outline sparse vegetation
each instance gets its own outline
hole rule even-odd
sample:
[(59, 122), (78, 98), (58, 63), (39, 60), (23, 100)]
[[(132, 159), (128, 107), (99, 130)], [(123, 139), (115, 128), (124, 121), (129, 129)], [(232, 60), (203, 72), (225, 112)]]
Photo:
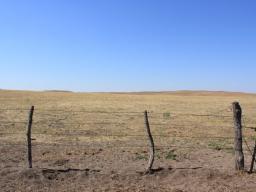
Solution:
[(163, 114), (163, 118), (168, 119), (172, 116), (171, 115), (170, 112), (166, 112), (164, 113)]
[(169, 150), (171, 151), (168, 151), (165, 157), (167, 160), (176, 160), (177, 156), (178, 155), (176, 155), (174, 150)]
[(136, 153), (135, 161), (136, 160), (148, 160), (148, 156), (146, 154), (142, 154)]
[[(232, 114), (229, 109), (232, 101), (239, 99), (245, 115), (244, 124), (248, 126), (255, 126), (256, 122), (255, 117), (256, 95), (234, 93), (186, 92), (153, 94), (147, 93), (114, 94), (108, 93), (91, 93), (43, 92), (0, 91), (0, 109), (29, 109), (31, 105), (35, 106), (34, 122), (32, 130), (33, 160), (35, 167), (29, 174), (28, 178), (33, 177), (36, 182), (31, 182), (29, 187), (35, 187), (36, 183), (40, 183), (42, 178), (46, 178), (42, 183), (46, 183), (50, 180), (42, 174), (41, 168), (51, 168), (56, 177), (49, 185), (54, 186), (54, 182), (63, 181), (65, 189), (70, 182), (75, 184), (79, 181), (91, 183), (93, 177), (110, 184), (121, 175), (118, 182), (122, 183), (123, 175), (132, 175), (129, 182), (136, 183), (139, 179), (143, 185), (142, 176), (135, 177), (137, 172), (143, 172), (148, 159), (148, 141), (146, 137), (143, 112), (146, 108), (149, 112), (149, 119), (153, 136), (155, 141), (156, 151), (154, 168), (163, 167), (174, 167), (173, 171), (155, 174), (161, 178), (173, 180), (172, 173), (179, 174), (179, 169), (175, 170), (175, 167), (184, 169), (180, 174), (186, 179), (193, 179), (197, 177), (196, 181), (208, 176), (209, 172), (218, 173), (218, 178), (223, 176), (218, 172), (224, 169), (233, 170), (232, 157), (232, 139), (215, 139), (219, 137), (232, 137), (234, 134)], [(2, 174), (8, 176), (3, 178), (3, 183), (8, 183), (7, 178), (13, 177), (14, 182), (22, 182), (18, 178), (24, 179), (25, 175), (21, 175), (20, 170), (27, 170), (26, 149), (26, 123), (0, 123), (0, 133), (8, 132), (13, 134), (2, 134), (0, 140), (2, 144), (9, 144), (10, 146), (1, 145), (0, 149), (4, 155), (1, 156)], [(26, 122), (28, 118), (28, 110), (1, 110), (0, 115), (1, 120), (7, 122)], [(252, 138), (255, 134), (254, 130), (244, 129), (243, 133), (247, 138)], [(183, 115), (185, 114), (217, 114), (224, 117)], [(189, 168), (204, 167), (204, 170), (193, 170), (193, 174), (187, 174)], [(248, 139), (249, 145), (253, 147), (253, 139)], [(109, 175), (114, 176), (109, 181)], [(147, 183), (147, 177), (143, 177)], [(232, 175), (227, 177), (237, 177)]]
[(218, 151), (223, 150), (228, 150), (228, 152), (231, 148), (231, 150), (234, 149), (230, 146), (231, 142), (227, 140), (223, 140), (223, 139), (221, 140), (213, 140), (208, 143), (208, 147), (211, 149), (218, 150)]

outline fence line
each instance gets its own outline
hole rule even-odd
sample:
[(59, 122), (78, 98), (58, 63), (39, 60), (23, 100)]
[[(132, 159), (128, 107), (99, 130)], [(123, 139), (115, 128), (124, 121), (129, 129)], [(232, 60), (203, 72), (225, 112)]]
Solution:
[[(167, 123), (157, 123), (153, 121), (149, 124), (155, 126), (168, 126), (167, 130), (168, 129), (175, 128), (184, 128), (188, 127), (193, 128), (197, 127), (210, 128), (232, 128), (232, 126), (228, 126), (224, 125), (220, 126), (213, 126), (195, 125), (195, 123), (202, 123), (205, 121), (189, 121), (183, 120), (192, 124), (185, 125), (187, 124), (174, 124), (170, 122), (175, 118), (180, 117), (195, 117), (199, 118), (203, 117), (212, 118), (235, 118), (231, 115), (227, 115), (216, 113), (201, 114), (191, 113), (173, 113), (165, 112), (161, 113), (152, 111), (146, 116), (153, 119), (157, 118), (159, 120), (171, 120)], [(35, 115), (51, 115), (52, 112), (79, 113), (94, 114), (112, 114), (120, 116), (129, 117), (131, 116), (136, 117), (143, 117), (143, 112), (133, 111), (106, 111), (98, 110), (92, 111), (86, 110), (82, 110), (50, 109), (44, 109), (40, 108), (35, 110)], [(98, 148), (147, 148), (147, 145), (130, 145), (122, 146), (122, 144), (116, 145), (110, 145), (111, 141), (106, 141), (102, 145), (94, 144), (84, 144), (78, 141), (76, 144), (70, 140), (64, 140), (61, 142), (66, 142), (70, 141), (74, 144), (60, 143), (33, 143), (33, 147), (75, 147)], [(132, 135), (126, 134), (116, 134), (108, 133), (106, 128), (106, 134), (98, 134), (78, 133), (59, 133), (33, 132), (32, 136), (33, 135), (49, 135), (57, 137), (64, 136), (99, 137), (141, 137), (145, 138), (146, 135), (136, 134)], [(69, 117), (67, 115), (64, 119), (56, 119), (55, 122), (46, 122), (43, 120), (33, 122), (34, 125), (43, 124), (48, 124), (47, 126), (59, 125), (63, 126), (68, 125), (116, 125), (120, 126), (127, 125), (127, 123), (105, 122), (92, 122), (78, 123), (80, 122), (70, 123), (64, 121)], [(168, 133), (166, 134), (152, 134), (153, 137), (167, 138), (174, 139), (178, 138), (199, 139), (204, 139), (208, 140), (213, 139), (218, 139), (229, 140), (237, 138), (229, 136), (218, 136), (206, 135), (200, 136), (178, 135), (174, 133)], [(161, 145), (155, 145), (156, 149), (166, 148), (191, 149), (200, 149), (205, 148), (207, 149), (212, 148), (208, 145), (188, 146), (172, 145), (165, 144)], [(29, 109), (21, 108), (5, 108), (7, 109), (0, 108), (0, 111), (29, 111)], [(0, 121), (0, 124), (29, 124), (28, 122), (18, 121)], [(245, 123), (248, 119), (245, 120), (246, 116), (241, 114), (243, 122), (243, 128), (248, 129), (255, 130), (256, 132), (256, 127), (246, 126)], [(17, 132), (0, 132), (0, 135), (25, 135), (25, 133)], [(243, 150), (252, 153), (252, 152), (245, 138), (253, 139), (253, 137), (243, 136), (247, 149)], [(1, 146), (26, 146), (26, 145), (20, 144), (2, 143)], [(234, 147), (228, 147), (222, 146), (219, 150), (234, 150)], [(31, 151), (32, 147), (31, 142), (32, 138), (28, 136), (28, 141), (30, 141), (30, 150), (29, 154), (31, 155)], [(32, 155), (30, 159), (30, 167), (32, 167)], [(164, 117), (157, 117), (158, 114)], [(225, 109), (221, 111), (226, 111), (230, 109)], [(101, 121), (106, 119), (99, 118)], [(140, 138), (141, 142), (147, 139), (143, 140)], [(168, 113), (166, 117), (163, 116)], [(241, 143), (240, 147), (244, 145)], [(238, 141), (242, 143), (240, 139)], [(85, 130), (79, 130), (82, 131), (87, 131)], [(238, 149), (235, 147), (236, 151)], [(47, 112), (46, 114), (43, 112)]]
[[(76, 110), (58, 109), (48, 109), (38, 108), (34, 111), (43, 112), (68, 112), (72, 113), (72, 112), (91, 113), (95, 113), (100, 114), (98, 113), (117, 114), (139, 114), (143, 115), (143, 112), (139, 111), (103, 111), (99, 110), (95, 111), (83, 110)], [(206, 117), (210, 116), (217, 117), (231, 117), (233, 116), (223, 115), (219, 115), (219, 112), (212, 113), (208, 114), (204, 114), (188, 113), (180, 113), (162, 112), (148, 111), (149, 114), (162, 115), (166, 113), (170, 113), (170, 115), (175, 116), (199, 116)], [(28, 111), (31, 109), (27, 108), (0, 108), (0, 111)], [(149, 116), (150, 118), (150, 115)]]
[(21, 122), (17, 121), (0, 121), (0, 123), (7, 124), (27, 124), (27, 122), (25, 122), (19, 121)]
[(5, 108), (0, 108), (0, 111), (29, 111), (29, 109), (21, 108), (9, 108), (11, 109)]
[[(103, 113), (112, 114), (110, 113), (117, 114), (142, 114), (143, 116), (143, 112), (137, 111), (96, 111), (80, 110), (73, 110), (57, 109), (42, 109), (38, 108), (34, 111), (43, 112), (68, 112), (72, 113), (73, 112), (90, 113), (95, 113), (100, 114), (98, 113)], [(0, 111), (28, 111), (31, 109), (23, 108), (0, 108)]]
[[(84, 133), (43, 133), (33, 132), (33, 135), (44, 135), (57, 136), (55, 137), (62, 136), (72, 136), (91, 137), (146, 137), (146, 135), (142, 135), (136, 134), (137, 135), (113, 134), (89, 134), (91, 135)], [(228, 136), (212, 136), (208, 135), (200, 136), (192, 136), (180, 135), (162, 134), (152, 134), (153, 137), (172, 138), (172, 139), (179, 138), (187, 138), (210, 139), (234, 139), (234, 137)], [(0, 135), (24, 135), (27, 133), (17, 132), (0, 132)], [(249, 137), (243, 137), (246, 138), (251, 138)]]
[[(33, 147), (52, 147), (57, 148), (68, 147), (72, 148), (73, 147), (85, 148), (92, 149), (97, 149), (101, 148), (110, 149), (147, 149), (149, 145), (126, 146), (106, 145), (98, 145), (92, 144), (94, 145), (78, 144), (63, 144), (59, 143), (49, 144), (50, 143), (44, 144), (39, 144), (35, 143), (34, 145), (33, 143)], [(205, 146), (201, 145), (197, 147), (186, 146), (172, 145), (159, 145), (155, 146), (155, 148), (156, 150), (161, 149), (168, 149), (172, 148), (183, 149), (192, 149), (196, 150), (201, 149), (213, 149), (209, 146)], [(21, 146), (26, 147), (26, 144), (11, 144), (1, 143), (2, 146)], [(232, 147), (221, 147), (221, 149), (215, 149), (218, 150), (232, 150), (233, 152), (234, 148)], [(244, 151), (248, 152), (252, 152), (251, 151), (250, 149), (244, 149)]]

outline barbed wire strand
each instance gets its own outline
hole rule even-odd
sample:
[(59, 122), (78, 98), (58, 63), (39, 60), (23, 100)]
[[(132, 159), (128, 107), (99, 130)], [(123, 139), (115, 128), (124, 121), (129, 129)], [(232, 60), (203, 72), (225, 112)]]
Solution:
[[(91, 137), (146, 137), (146, 135), (144, 134), (135, 134), (131, 135), (127, 134), (98, 134), (92, 135), (84, 133), (41, 133), (35, 132), (31, 134), (34, 135), (44, 135), (57, 136), (55, 137), (62, 136), (72, 136)], [(189, 138), (208, 139), (234, 139), (234, 137), (228, 136), (212, 136), (208, 135), (200, 136), (195, 136), (177, 135), (170, 135), (156, 134), (152, 134), (153, 137), (160, 137), (173, 139), (178, 138)], [(10, 133), (12, 132), (0, 132), (0, 135), (24, 135), (27, 133), (18, 132)]]
[[(114, 145), (110, 146), (104, 145), (98, 145), (92, 144), (94, 145), (82, 144), (70, 144), (52, 143), (54, 144), (47, 143), (41, 144), (43, 143), (35, 143), (31, 146), (36, 147), (66, 147), (64, 146), (71, 147), (79, 147), (96, 148), (148, 148), (148, 146), (146, 145), (139, 145), (135, 146), (135, 145), (131, 146), (125, 145), (127, 146), (120, 146)], [(159, 145), (155, 147), (157, 148), (155, 149), (162, 148), (177, 148), (194, 149), (199, 149), (203, 147), (196, 147), (186, 146), (168, 145)], [(5, 146), (22, 146), (26, 147), (26, 144), (4, 144), (6, 143), (0, 145)], [(226, 149), (230, 149), (232, 148), (228, 148)], [(224, 149), (226, 148), (221, 148)]]

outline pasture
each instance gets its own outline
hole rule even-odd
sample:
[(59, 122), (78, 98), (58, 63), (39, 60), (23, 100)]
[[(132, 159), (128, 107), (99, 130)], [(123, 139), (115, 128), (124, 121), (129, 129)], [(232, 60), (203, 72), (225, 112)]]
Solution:
[[(50, 91), (46, 92), (12, 91), (1, 90), (0, 95), (0, 156), (1, 175), (0, 186), (3, 191), (177, 191), (255, 191), (256, 183), (256, 175), (243, 172), (235, 172), (234, 167), (233, 146), (234, 140), (233, 115), (231, 105), (233, 101), (239, 101), (243, 110), (243, 134), (245, 141), (244, 149), (246, 169), (249, 169), (254, 142), (256, 132), (248, 127), (256, 127), (256, 95), (252, 94), (217, 92), (189, 91), (148, 93), (79, 93)], [(148, 141), (146, 133), (143, 113), (146, 109), (149, 113), (149, 121), (155, 144), (156, 152), (154, 165), (155, 173), (151, 175), (143, 175), (148, 159)], [(32, 142), (33, 168), (28, 170), (26, 134), (29, 109), (33, 105), (35, 107), (32, 130)]]

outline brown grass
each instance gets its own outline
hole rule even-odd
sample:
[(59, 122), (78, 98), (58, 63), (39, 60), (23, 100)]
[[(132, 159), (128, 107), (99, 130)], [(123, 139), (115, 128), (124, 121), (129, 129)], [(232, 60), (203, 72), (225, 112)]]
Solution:
[[(182, 166), (189, 167), (197, 166), (217, 170), (227, 169), (232, 171), (232, 150), (233, 124), (231, 106), (232, 101), (239, 101), (243, 109), (245, 126), (256, 126), (256, 95), (252, 94), (217, 92), (192, 92), (188, 91), (149, 93), (91, 93), (53, 92), (1, 91), (0, 93), (0, 109), (26, 109), (24, 110), (0, 110), (0, 121), (6, 121), (0, 124), (0, 142), (6, 144), (23, 144), (24, 147), (13, 147), (7, 148), (13, 151), (9, 158), (2, 157), (2, 166), (26, 166), (26, 124), (21, 123), (27, 121), (29, 109), (31, 105), (35, 106), (34, 124), (32, 134), (34, 139), (33, 144), (34, 163), (37, 168), (76, 168), (98, 170), (106, 174), (115, 173), (136, 173), (136, 171), (143, 171), (147, 157), (147, 141), (145, 136), (144, 119), (143, 114), (144, 110), (149, 110), (151, 127), (157, 148), (157, 158), (156, 167)], [(250, 146), (255, 132), (249, 129), (243, 129)], [(47, 144), (60, 145), (60, 148), (52, 146), (46, 146)], [(68, 146), (78, 144), (86, 147), (76, 147)], [(6, 148), (1, 148), (1, 153), (5, 153)], [(4, 134), (6, 133), (22, 133), (20, 134)], [(216, 154), (219, 154), (219, 158), (215, 158)], [(247, 155), (247, 166), (249, 159)]]

